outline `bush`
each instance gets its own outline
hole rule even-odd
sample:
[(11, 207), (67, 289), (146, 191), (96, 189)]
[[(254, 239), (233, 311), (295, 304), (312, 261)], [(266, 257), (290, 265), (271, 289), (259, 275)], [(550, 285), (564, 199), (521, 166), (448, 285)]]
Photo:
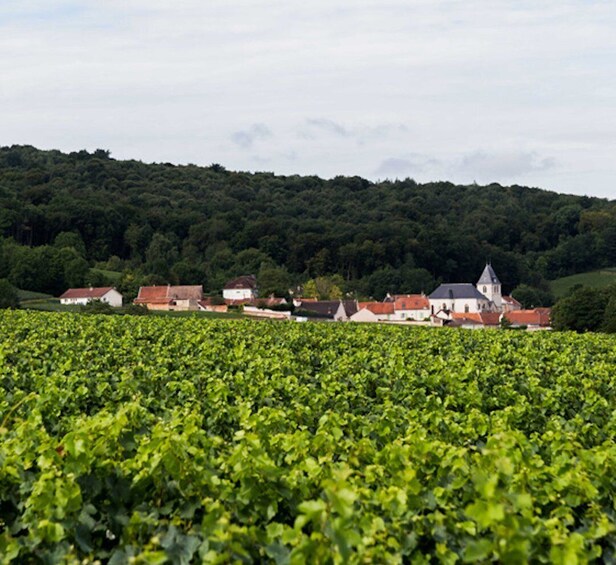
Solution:
[(0, 279), (0, 308), (4, 309), (9, 308), (19, 308), (19, 299), (16, 288), (5, 278)]

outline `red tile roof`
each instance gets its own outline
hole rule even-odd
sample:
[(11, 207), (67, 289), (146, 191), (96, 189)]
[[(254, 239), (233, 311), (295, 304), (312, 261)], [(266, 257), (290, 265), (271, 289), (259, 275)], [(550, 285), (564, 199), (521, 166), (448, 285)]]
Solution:
[(468, 323), (486, 326), (495, 326), (499, 325), (500, 316), (499, 312), (466, 313), (452, 312), (451, 315), (452, 320), (462, 323)]
[(394, 304), (390, 302), (385, 303), (379, 302), (359, 302), (359, 309), (366, 309), (376, 315), (388, 315), (394, 313)]
[(138, 304), (163, 304), (168, 303), (174, 300), (201, 300), (203, 293), (203, 289), (201, 285), (187, 285), (181, 286), (161, 285), (159, 286), (148, 286), (140, 287), (138, 296), (133, 303)]
[(429, 309), (429, 299), (424, 295), (416, 294), (414, 295), (400, 295), (394, 296), (394, 310), (420, 310)]
[(90, 298), (92, 299), (101, 298), (111, 290), (113, 290), (113, 287), (92, 287), (88, 288), (73, 288), (69, 289), (59, 297), (62, 299), (67, 299)]
[(530, 310), (520, 310), (508, 312), (504, 314), (505, 318), (515, 325), (530, 325), (544, 327), (548, 327), (550, 323), (551, 308), (537, 308)]

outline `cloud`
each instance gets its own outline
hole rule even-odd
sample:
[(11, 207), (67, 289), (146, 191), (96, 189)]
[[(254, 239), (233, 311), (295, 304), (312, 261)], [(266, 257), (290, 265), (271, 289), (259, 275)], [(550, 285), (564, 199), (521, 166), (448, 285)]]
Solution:
[(417, 175), (418, 173), (437, 169), (442, 163), (437, 159), (417, 154), (413, 154), (405, 157), (390, 157), (383, 160), (373, 174), (378, 178), (399, 178)]
[(548, 171), (556, 166), (556, 160), (552, 157), (542, 157), (535, 152), (513, 151), (508, 152), (488, 153), (481, 151), (476, 151), (464, 156), (457, 167), (461, 172), (470, 174), (483, 179), (499, 179), (504, 178), (509, 179), (526, 175), (532, 173)]
[(236, 131), (231, 135), (231, 139), (235, 144), (244, 149), (248, 149), (252, 147), (255, 141), (265, 139), (271, 137), (272, 135), (271, 131), (265, 124), (257, 123), (244, 130)]
[(318, 118), (311, 118), (306, 120), (305, 124), (299, 127), (300, 137), (307, 139), (314, 139), (323, 134), (332, 135), (339, 137), (349, 137), (352, 135), (350, 131), (339, 123), (330, 119)]

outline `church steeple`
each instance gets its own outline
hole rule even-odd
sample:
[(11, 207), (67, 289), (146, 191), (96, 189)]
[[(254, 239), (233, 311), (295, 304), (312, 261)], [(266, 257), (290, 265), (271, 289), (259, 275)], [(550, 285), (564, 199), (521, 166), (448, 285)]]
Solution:
[(502, 307), (501, 283), (490, 263), (487, 263), (476, 285), (478, 290), (483, 294), (491, 301), (492, 301), (499, 311)]

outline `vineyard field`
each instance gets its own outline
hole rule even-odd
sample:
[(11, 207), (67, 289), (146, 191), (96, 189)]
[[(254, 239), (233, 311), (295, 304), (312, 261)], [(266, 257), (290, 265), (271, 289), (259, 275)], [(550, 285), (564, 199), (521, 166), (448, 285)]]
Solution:
[(344, 324), (299, 324), (189, 318), (104, 316), (15, 311), (0, 312), (0, 563), (233, 563), (445, 563), (484, 562), (572, 564), (616, 559), (616, 336), (547, 332), (479, 331)]

